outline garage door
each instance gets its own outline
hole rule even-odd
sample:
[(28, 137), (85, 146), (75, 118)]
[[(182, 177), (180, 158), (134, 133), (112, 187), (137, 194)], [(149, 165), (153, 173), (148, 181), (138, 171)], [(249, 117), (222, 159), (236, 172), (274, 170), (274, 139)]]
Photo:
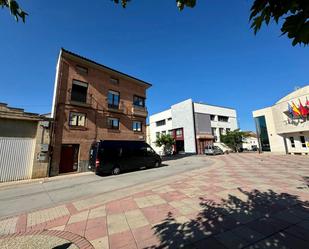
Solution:
[(30, 179), (32, 173), (33, 161), (35, 145), (35, 140), (30, 138), (16, 138), (0, 137), (0, 182), (14, 181), (17, 180)]

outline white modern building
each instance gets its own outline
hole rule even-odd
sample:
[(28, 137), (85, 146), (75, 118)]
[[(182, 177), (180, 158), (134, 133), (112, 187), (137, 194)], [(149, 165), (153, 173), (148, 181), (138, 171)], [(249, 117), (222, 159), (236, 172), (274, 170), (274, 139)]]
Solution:
[[(253, 116), (255, 120), (260, 147), (264, 151), (269, 151), (277, 153), (294, 154), (309, 154), (309, 113), (309, 102), (308, 103), (309, 95), (309, 85), (306, 86), (294, 91), (282, 98), (272, 106), (264, 108), (259, 110), (253, 111)], [(293, 106), (297, 108), (293, 110)]]
[(170, 134), (175, 138), (176, 142), (174, 146), (174, 151), (177, 153), (194, 153), (203, 154), (205, 146), (214, 142), (220, 143), (220, 134), (224, 134), (228, 131), (234, 130), (238, 128), (237, 115), (236, 110), (231, 108), (217, 106), (193, 102), (191, 98), (182, 102), (172, 105), (170, 109), (161, 112), (150, 116), (149, 119), (148, 138), (148, 142), (158, 153), (162, 153), (162, 149), (155, 146), (156, 137), (162, 134)]

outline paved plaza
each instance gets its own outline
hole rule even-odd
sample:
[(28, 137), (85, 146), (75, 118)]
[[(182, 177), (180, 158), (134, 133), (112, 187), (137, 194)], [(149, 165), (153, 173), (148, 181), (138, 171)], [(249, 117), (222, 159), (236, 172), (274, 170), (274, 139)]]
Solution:
[(309, 157), (246, 153), (225, 155), (213, 157), (197, 156), (186, 158), (187, 162), (194, 159), (208, 166), (206, 167), (182, 172), (172, 176), (116, 190), (109, 193), (99, 194), (38, 210), (23, 213), (0, 220), (0, 248), (39, 248), (79, 248), (118, 249), (157, 248), (253, 248), (309, 248)]

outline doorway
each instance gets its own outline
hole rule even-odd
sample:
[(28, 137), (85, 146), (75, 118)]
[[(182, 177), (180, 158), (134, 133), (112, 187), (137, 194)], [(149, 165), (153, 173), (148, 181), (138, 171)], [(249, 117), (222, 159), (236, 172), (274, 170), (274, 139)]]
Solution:
[(62, 145), (61, 149), (61, 153), (59, 169), (59, 173), (66, 173), (73, 172), (77, 171), (78, 167), (78, 159), (79, 145), (77, 144), (69, 144), (67, 145)]
[(184, 152), (184, 141), (182, 140), (176, 140), (175, 149), (176, 154), (178, 154), (182, 152)]

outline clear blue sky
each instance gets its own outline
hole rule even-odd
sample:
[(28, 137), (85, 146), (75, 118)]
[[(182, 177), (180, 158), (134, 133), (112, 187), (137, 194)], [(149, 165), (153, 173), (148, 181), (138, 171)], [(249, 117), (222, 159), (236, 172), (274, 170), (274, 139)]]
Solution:
[(0, 102), (7, 102), (10, 106), (23, 107), (28, 111), (42, 113), (50, 112), (57, 56), (60, 48), (62, 47), (154, 84), (149, 91), (147, 102), (150, 114), (161, 111), (173, 104), (189, 98), (211, 104), (233, 107), (237, 109), (241, 129), (254, 129), (251, 110), (269, 106), (298, 86), (308, 85), (308, 69), (309, 47), (293, 47), (288, 39), (280, 36), (279, 26), (273, 25), (264, 29), (255, 37), (249, 27), (248, 19), (251, 0), (199, 0), (196, 7), (179, 12), (175, 5), (175, 0), (133, 0), (125, 10), (108, 0), (93, 0), (89, 2), (80, 0), (50, 1), (18, 0), (29, 14), (26, 24), (16, 23), (6, 10), (0, 10), (1, 37), (0, 42), (1, 55), (0, 60)]

